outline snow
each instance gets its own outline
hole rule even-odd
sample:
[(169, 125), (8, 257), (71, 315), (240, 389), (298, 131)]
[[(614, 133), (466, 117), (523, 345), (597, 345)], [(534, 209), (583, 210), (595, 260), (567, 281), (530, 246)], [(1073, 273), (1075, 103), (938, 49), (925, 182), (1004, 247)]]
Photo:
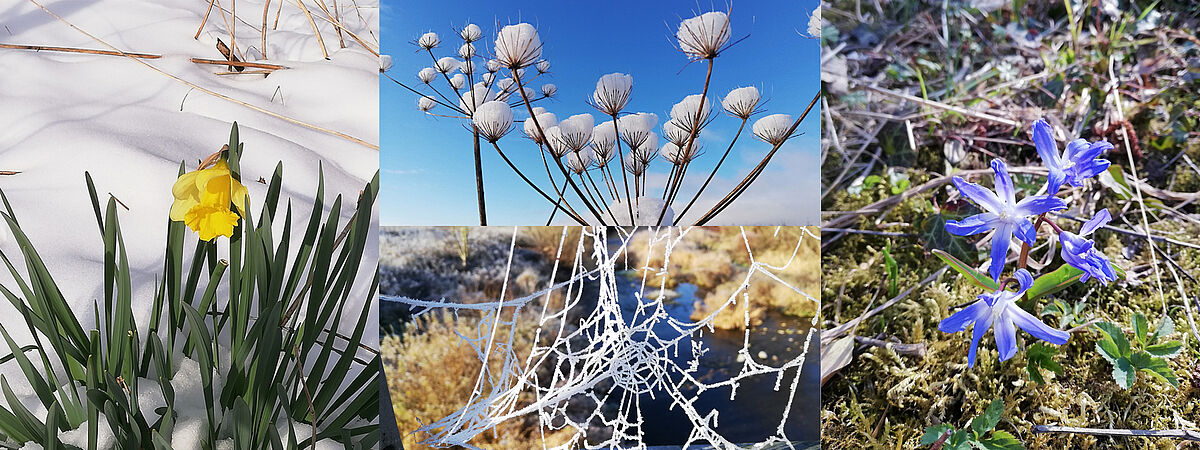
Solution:
[[(238, 0), (235, 44), (243, 59), (287, 66), (270, 74), (216, 75), (229, 69), (224, 66), (194, 64), (189, 58), (223, 59), (215, 47), (218, 39), (231, 45), (227, 22), (215, 8), (197, 39), (193, 39), (209, 3), (192, 0), (65, 0), (43, 4), (76, 27), (124, 51), (163, 55), (160, 59), (135, 60), (120, 56), (0, 49), (0, 124), (0, 170), (21, 172), (0, 178), (0, 187), (85, 329), (94, 329), (93, 302), (103, 296), (103, 249), (83, 175), (90, 170), (102, 202), (109, 194), (120, 200), (119, 215), (133, 274), (135, 316), (144, 339), (156, 276), (160, 275), (171, 188), (182, 160), (189, 170), (228, 141), (231, 124), (236, 120), (246, 149), (240, 165), (256, 215), (268, 187), (257, 179), (270, 179), (278, 162), (285, 163), (280, 208), (290, 199), (294, 216), (305, 220), (317, 186), (318, 163), (324, 167), (327, 208), (336, 194), (343, 194), (342, 224), (351, 217), (358, 194), (378, 167), (378, 70), (386, 63), (346, 35), (341, 49), (336, 29), (315, 6), (309, 5), (330, 56), (325, 60), (307, 15), (292, 1), (283, 5), (276, 29), (268, 32), (267, 59), (261, 60), (261, 14), (265, 0)], [(32, 2), (15, 1), (4, 7), (4, 43), (112, 50), (50, 15)], [(347, 29), (378, 50), (378, 0), (338, 1), (338, 16)], [(174, 378), (179, 406), (203, 407), (197, 364), (185, 359)], [(362, 307), (378, 255), (375, 246), (368, 246), (348, 311)], [(33, 342), (26, 326), (9, 302), (0, 302), (0, 322), (21, 346)], [(172, 440), (194, 443), (203, 423), (181, 417)], [(164, 404), (154, 382), (142, 379), (138, 394), (142, 407)], [(20, 252), (6, 227), (0, 227), (0, 249), (20, 264)], [(18, 391), (25, 384), (19, 368), (12, 363), (0, 365), (0, 371)], [(203, 88), (311, 126), (305, 126), (202, 92)], [(0, 283), (14, 287), (12, 276), (3, 271)], [(293, 242), (300, 239), (305, 227), (294, 226)], [(227, 239), (219, 238), (222, 256), (227, 254)], [(36, 410), (37, 400), (29, 397), (22, 402)], [(278, 1), (269, 10), (272, 24)], [(193, 84), (185, 84), (146, 65)], [(280, 220), (273, 236), (283, 233)], [(315, 127), (350, 136), (343, 138)]]

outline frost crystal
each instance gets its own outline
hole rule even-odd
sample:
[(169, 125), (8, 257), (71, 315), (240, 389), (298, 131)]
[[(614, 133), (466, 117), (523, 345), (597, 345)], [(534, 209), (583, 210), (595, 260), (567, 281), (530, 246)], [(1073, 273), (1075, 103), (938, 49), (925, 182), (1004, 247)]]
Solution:
[[(578, 244), (560, 244), (554, 272), (570, 274), (525, 297), (511, 298), (508, 274), (497, 300), (483, 302), (430, 301), (382, 295), (382, 301), (404, 303), (420, 315), (430, 311), (481, 317), (477, 329), (459, 336), (481, 363), (479, 373), (464, 375), (475, 379), (473, 393), (457, 410), (414, 431), (424, 446), (474, 448), (475, 437), (494, 432), (497, 424), (512, 421), (534, 422), (547, 438), (554, 431), (554, 444), (535, 434), (528, 448), (645, 448), (645, 416), (657, 412), (644, 404), (654, 399), (666, 399), (692, 428), (683, 447), (740, 448), (742, 443), (725, 438), (717, 422), (747, 420), (728, 416), (722, 406), (700, 403), (701, 393), (721, 391), (720, 396), (736, 397), (742, 386), (763, 379), (773, 380), (776, 395), (795, 400), (802, 380), (813, 377), (805, 368), (808, 347), (818, 339), (817, 322), (803, 337), (804, 351), (793, 358), (769, 363), (764, 352), (750, 350), (750, 314), (745, 314), (746, 334), (735, 366), (712, 377), (700, 377), (699, 366), (711, 361), (704, 343), (695, 337), (712, 332), (718, 313), (747, 309), (761, 282), (784, 288), (775, 291), (820, 301), (774, 274), (798, 263), (797, 254), (803, 244), (819, 237), (808, 229), (797, 239), (792, 255), (777, 266), (758, 260), (744, 231), (747, 270), (743, 281), (718, 308), (702, 316), (683, 319), (668, 314), (667, 276), (678, 269), (670, 254), (694, 228), (653, 228), (644, 230), (650, 249), (661, 249), (662, 259), (630, 257), (632, 235), (610, 236), (611, 228), (584, 228)], [(794, 412), (788, 405), (781, 414), (757, 419), (776, 429), (753, 448), (789, 448), (792, 441), (784, 430)], [(661, 199), (641, 196), (638, 200), (637, 223), (657, 222), (662, 206)], [(521, 321), (534, 321), (535, 345), (527, 350), (514, 345)], [(661, 285), (644, 275), (629, 288), (621, 271), (636, 266), (641, 273), (663, 275)], [(508, 260), (511, 267), (519, 233), (514, 229)], [(596, 293), (594, 306), (582, 294), (585, 289)], [(550, 302), (553, 293), (565, 293), (558, 302)], [(613, 214), (628, 208), (614, 203)], [(673, 220), (669, 209), (662, 221)], [(464, 374), (435, 374), (439, 376), (460, 376)]]

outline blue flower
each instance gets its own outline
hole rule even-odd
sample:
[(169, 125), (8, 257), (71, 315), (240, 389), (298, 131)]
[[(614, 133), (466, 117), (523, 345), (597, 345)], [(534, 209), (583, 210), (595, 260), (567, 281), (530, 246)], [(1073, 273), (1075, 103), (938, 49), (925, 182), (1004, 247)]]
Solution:
[(1050, 195), (1034, 196), (1027, 196), (1018, 203), (1015, 199), (1015, 190), (1005, 164), (998, 159), (991, 162), (991, 166), (995, 174), (996, 193), (977, 184), (968, 182), (957, 176), (952, 179), (963, 196), (976, 202), (985, 212), (957, 221), (947, 221), (945, 227), (948, 232), (962, 236), (977, 234), (995, 229), (996, 231), (992, 239), (990, 274), (994, 280), (999, 280), (1008, 251), (1011, 239), (1014, 234), (1023, 242), (1033, 246), (1037, 232), (1028, 217), (1066, 208), (1065, 201)]
[(1107, 257), (1101, 252), (1094, 248), (1094, 241), (1083, 237), (1089, 235), (1112, 219), (1106, 208), (1096, 214), (1092, 219), (1085, 223), (1078, 234), (1063, 230), (1059, 234), (1062, 245), (1061, 255), (1066, 262), (1084, 272), (1080, 281), (1085, 282), (1090, 278), (1094, 278), (1105, 284), (1116, 279), (1117, 275)]
[(1110, 165), (1109, 160), (1097, 158), (1113, 148), (1112, 144), (1106, 141), (1090, 143), (1082, 139), (1077, 139), (1068, 143), (1064, 152), (1059, 154), (1056, 141), (1053, 137), (1051, 128), (1044, 119), (1038, 119), (1032, 126), (1032, 135), (1036, 149), (1044, 164), (1049, 170), (1047, 188), (1049, 195), (1055, 195), (1065, 182), (1075, 186), (1081, 186), (1084, 179), (1091, 178), (1105, 171)]
[(994, 292), (979, 295), (977, 301), (940, 322), (938, 327), (941, 332), (952, 333), (963, 331), (973, 325), (972, 340), (968, 355), (969, 368), (974, 366), (979, 342), (988, 329), (994, 327), (994, 335), (1001, 362), (1011, 358), (1016, 352), (1016, 329), (1018, 328), (1041, 340), (1058, 345), (1066, 344), (1070, 333), (1049, 327), (1034, 316), (1014, 303), (1033, 285), (1033, 277), (1024, 269), (1020, 269), (1014, 274), (1020, 286), (1016, 292), (1002, 288)]

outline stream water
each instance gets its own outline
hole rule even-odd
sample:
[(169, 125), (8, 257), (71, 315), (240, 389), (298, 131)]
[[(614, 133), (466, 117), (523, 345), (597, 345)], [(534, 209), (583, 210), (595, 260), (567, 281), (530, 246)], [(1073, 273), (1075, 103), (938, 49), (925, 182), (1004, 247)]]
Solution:
[[(793, 441), (816, 442), (820, 440), (819, 417), (820, 392), (819, 385), (819, 345), (816, 339), (807, 340), (811, 320), (786, 316), (773, 310), (767, 313), (762, 324), (751, 328), (749, 351), (752, 357), (765, 364), (777, 367), (803, 353), (806, 343), (809, 347), (795, 397), (791, 396), (790, 387), (796, 375), (795, 369), (786, 371), (776, 391), (777, 374), (766, 374), (749, 377), (740, 382), (734, 400), (730, 400), (731, 387), (716, 388), (702, 393), (694, 405), (702, 417), (714, 409), (719, 411), (717, 431), (733, 442), (744, 443), (760, 442), (776, 433), (786, 407), (791, 403), (791, 409), (784, 426), (786, 436)], [(691, 423), (683, 411), (663, 391), (651, 398), (646, 394), (641, 399), (644, 439), (647, 445), (682, 445), (692, 431)], [(738, 353), (744, 347), (744, 331), (717, 330), (711, 333), (704, 329), (689, 338), (699, 340), (708, 350), (700, 359), (696, 379), (710, 383), (729, 379), (739, 372), (743, 364), (738, 359)], [(700, 293), (694, 284), (679, 284), (674, 290), (679, 296), (663, 302), (669, 317), (688, 322)], [(636, 293), (641, 290), (641, 278), (628, 274), (616, 278), (623, 317), (632, 322), (638, 303)], [(679, 332), (664, 322), (653, 328), (657, 336), (668, 338), (679, 336)], [(673, 359), (686, 368), (691, 346), (685, 342)], [(653, 298), (648, 287), (646, 297)], [(679, 380), (680, 376), (677, 372), (672, 379)], [(695, 395), (694, 388), (685, 394)]]

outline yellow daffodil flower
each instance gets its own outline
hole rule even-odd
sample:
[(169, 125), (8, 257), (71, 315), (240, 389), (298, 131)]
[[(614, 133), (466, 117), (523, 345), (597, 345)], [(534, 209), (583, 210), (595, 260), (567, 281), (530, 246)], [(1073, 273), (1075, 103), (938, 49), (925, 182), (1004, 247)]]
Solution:
[[(220, 236), (230, 237), (241, 215), (247, 195), (246, 187), (233, 178), (226, 161), (222, 159), (215, 163), (213, 167), (189, 172), (180, 176), (172, 188), (172, 193), (175, 199), (170, 211), (171, 220), (182, 221), (190, 228), (198, 233), (200, 239), (207, 241)], [(231, 203), (237, 206), (236, 210), (229, 209)]]

